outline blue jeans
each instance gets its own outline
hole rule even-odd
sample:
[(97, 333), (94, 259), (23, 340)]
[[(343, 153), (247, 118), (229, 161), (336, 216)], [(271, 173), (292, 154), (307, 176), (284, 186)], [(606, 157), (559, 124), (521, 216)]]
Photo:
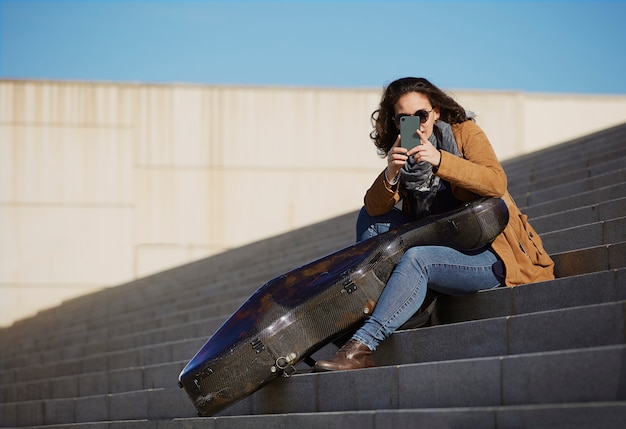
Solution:
[[(379, 343), (389, 336), (415, 314), (425, 299), (427, 288), (447, 295), (462, 295), (500, 286), (500, 279), (493, 270), (498, 258), (488, 247), (472, 253), (464, 253), (448, 247), (440, 246), (418, 246), (407, 250), (395, 268), (381, 295), (373, 312), (363, 325), (352, 337), (364, 344), (372, 350), (376, 349)], [(366, 239), (401, 225), (408, 220), (400, 210), (395, 209), (383, 216), (371, 217), (363, 208), (357, 221), (357, 239)]]

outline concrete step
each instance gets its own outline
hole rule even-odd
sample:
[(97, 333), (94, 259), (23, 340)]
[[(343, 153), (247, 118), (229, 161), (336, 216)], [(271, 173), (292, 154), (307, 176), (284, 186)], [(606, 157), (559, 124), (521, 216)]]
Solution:
[(520, 171), (520, 175), (512, 175), (507, 173), (509, 185), (509, 191), (513, 196), (523, 195), (550, 188), (574, 181), (581, 180), (624, 169), (624, 161), (626, 158), (626, 148), (622, 148), (617, 152), (602, 154), (602, 157), (597, 164), (589, 164), (595, 160), (588, 160), (575, 165), (563, 164), (553, 165), (552, 168), (540, 173), (536, 171), (533, 175), (529, 175), (527, 171)]
[(550, 254), (558, 253), (591, 247), (618, 243), (626, 240), (626, 217), (622, 217), (603, 221), (596, 222), (585, 225), (545, 233), (541, 235), (545, 250)]
[[(196, 311), (186, 311), (193, 314), (199, 320), (174, 324), (169, 317), (166, 321), (156, 318), (128, 322), (125, 334), (116, 329), (86, 331), (82, 332), (72, 332), (56, 336), (46, 341), (38, 341), (12, 349), (3, 360), (3, 371), (25, 365), (38, 365), (58, 361), (133, 348), (165, 342), (197, 337), (200, 332), (218, 328), (228, 316), (240, 306), (243, 300), (239, 298), (235, 300), (220, 302), (215, 306), (208, 306)], [(200, 319), (201, 314), (217, 315)]]
[[(626, 269), (620, 269), (532, 284), (514, 288), (500, 288), (462, 297), (445, 296), (440, 298), (433, 317), (433, 323), (440, 324), (505, 316), (593, 304), (618, 301), (626, 299)], [(50, 378), (73, 376), (107, 370), (115, 370), (161, 364), (178, 360), (190, 359), (211, 334), (214, 330), (207, 330), (198, 337), (152, 344), (151, 345), (110, 352), (103, 351), (88, 356), (51, 362), (44, 361), (33, 367), (18, 367), (2, 371), (2, 377), (6, 383), (29, 382)], [(46, 352), (39, 357), (32, 357), (36, 361), (41, 361)]]
[[(529, 405), (626, 400), (626, 379), (615, 374), (621, 374), (626, 357), (626, 346), (619, 345), (585, 349), (523, 354), (511, 356), (482, 358), (381, 367), (355, 371), (298, 375), (289, 379), (280, 379), (230, 409), (225, 410), (225, 415), (311, 412), (354, 411), (364, 409), (405, 409)], [(568, 379), (569, 389), (562, 389), (562, 381)]]
[(626, 149), (621, 142), (611, 147), (606, 147), (600, 152), (595, 147), (591, 148), (587, 147), (584, 149), (568, 146), (566, 151), (562, 151), (551, 155), (543, 154), (539, 155), (535, 154), (538, 158), (533, 162), (520, 164), (516, 166), (506, 162), (502, 164), (512, 185), (537, 183), (547, 179), (559, 177), (575, 171), (579, 172), (588, 171), (581, 176), (592, 176), (605, 171), (624, 168), (622, 163), (615, 162), (626, 157)]
[[(626, 284), (621, 284), (618, 291), (608, 293), (597, 290), (593, 292), (596, 299), (603, 296), (612, 301), (591, 306), (584, 298), (590, 292), (580, 290), (587, 285), (580, 281), (580, 286), (575, 285), (568, 288), (569, 296), (579, 295), (580, 301), (585, 301), (585, 306), (533, 311), (531, 293), (516, 296), (512, 307), (516, 308), (515, 301), (521, 300), (527, 303), (521, 314), (509, 310), (508, 305), (502, 305), (501, 310), (507, 314), (486, 319), (485, 314), (478, 320), (399, 332), (386, 341), (376, 353), (376, 362), (381, 365), (386, 365), (455, 359), (461, 357), (480, 357), (523, 352), (524, 348), (519, 345), (528, 343), (526, 351), (548, 351), (557, 348), (577, 348), (603, 345), (618, 344), (624, 341), (624, 301), (616, 301), (617, 296), (626, 294)], [(125, 361), (135, 363), (148, 354), (153, 360), (158, 353), (154, 347), (127, 351), (135, 357), (123, 359), (117, 354), (111, 354), (105, 369), (92, 373), (81, 372), (80, 362), (59, 363), (59, 369), (52, 365), (42, 367), (39, 379), (26, 381), (16, 372), (12, 381), (5, 380), (0, 391), (4, 401), (11, 402), (23, 401), (29, 398), (39, 400), (92, 395), (100, 393), (113, 393), (159, 387), (175, 387), (176, 377), (186, 362), (183, 358), (173, 366), (168, 362), (152, 365), (132, 365), (124, 368)], [(190, 344), (185, 350), (190, 358), (204, 342), (206, 337), (186, 342)], [(437, 318), (442, 319), (447, 310), (446, 301), (437, 307)], [(477, 293), (487, 302), (494, 303), (488, 296), (501, 291), (495, 290)], [(54, 371), (68, 371), (75, 370), (71, 375), (53, 376)], [(541, 335), (546, 320), (550, 321), (551, 331)], [(548, 292), (560, 293), (559, 289), (544, 285)], [(559, 308), (561, 301), (552, 296), (549, 300), (557, 303), (554, 307)], [(445, 342), (442, 338), (455, 339), (453, 343)], [(170, 351), (171, 345), (166, 343), (165, 348)], [(161, 360), (168, 360), (168, 353)]]
[(207, 338), (197, 338), (193, 339), (185, 339), (115, 352), (98, 354), (78, 359), (70, 359), (57, 362), (48, 363), (32, 367), (20, 367), (2, 372), (2, 380), (6, 383), (13, 383), (40, 380), (47, 380), (52, 378), (72, 376), (96, 372), (118, 370), (162, 364), (191, 358), (205, 342)]
[(507, 160), (502, 163), (506, 170), (514, 174), (520, 171), (526, 172), (526, 177), (531, 176), (537, 171), (549, 171), (552, 167), (557, 167), (561, 164), (571, 165), (572, 161), (577, 160), (585, 162), (596, 157), (601, 157), (605, 153), (610, 153), (616, 150), (623, 148), (624, 136), (626, 128), (626, 124), (622, 124), (588, 135), (581, 137)]
[(611, 270), (626, 268), (626, 241), (612, 244), (592, 247), (566, 252), (554, 254), (551, 255), (555, 263), (555, 273), (556, 277), (560, 278)]
[[(155, 279), (152, 284), (155, 290), (150, 293), (135, 288), (133, 283), (128, 285), (129, 293), (114, 297), (103, 292), (92, 298), (92, 303), (82, 302), (80, 311), (71, 311), (73, 306), (69, 304), (65, 304), (45, 316), (58, 317), (57, 321), (49, 320), (45, 317), (41, 318), (47, 322), (50, 329), (70, 329), (78, 331), (90, 330), (95, 327), (106, 326), (108, 322), (117, 320), (119, 324), (135, 319), (149, 319), (157, 315), (180, 311), (182, 305), (193, 297), (201, 303), (219, 303), (233, 288), (233, 282), (227, 279), (221, 282), (213, 273), (215, 269), (209, 265), (201, 269), (204, 278), (195, 281), (200, 285), (189, 285), (187, 292), (198, 290), (198, 294), (181, 294), (184, 283), (171, 284), (176, 279), (170, 278)], [(96, 306), (99, 299), (109, 305), (101, 305), (115, 307), (117, 302), (124, 303), (116, 312), (96, 311), (90, 317), (87, 310)], [(25, 322), (12, 331), (24, 332), (29, 331), (36, 333), (42, 327), (41, 323), (34, 322), (29, 324)], [(242, 282), (246, 284), (251, 281), (258, 283), (261, 279), (260, 275), (255, 273), (247, 278), (240, 278), (235, 284), (235, 288), (240, 288)], [(66, 322), (72, 317), (80, 321), (82, 316), (87, 318), (83, 321), (72, 326)], [(165, 286), (169, 286), (170, 290), (167, 294), (163, 294), (158, 290)], [(178, 293), (179, 299), (173, 299)], [(66, 308), (69, 314), (64, 314)], [(144, 297), (150, 294), (150, 298)], [(250, 265), (255, 268), (254, 264)]]
[(515, 315), (435, 326), (397, 332), (384, 342), (374, 354), (376, 365), (385, 366), (429, 362), (440, 362), (457, 359), (500, 356), (614, 345), (623, 345), (625, 341), (624, 324), (626, 320), (624, 309), (626, 301), (608, 303)]
[[(45, 342), (36, 342), (28, 347), (16, 348), (8, 351), (4, 357), (3, 362), (4, 369), (10, 369), (24, 364), (37, 365), (70, 359), (76, 359), (94, 354), (112, 352), (177, 340), (183, 338), (195, 338), (217, 329), (226, 318), (230, 314), (245, 300), (241, 298), (233, 302), (231, 306), (224, 307), (224, 303), (220, 303), (222, 310), (220, 316), (192, 322), (174, 324), (169, 317), (166, 322), (158, 319), (127, 324), (126, 333), (113, 337), (115, 331), (110, 329), (105, 332), (89, 331), (54, 337)], [(609, 259), (601, 259), (607, 252), (596, 252), (595, 258), (585, 258), (588, 267), (596, 267), (595, 271), (602, 271), (610, 268), (606, 263)], [(619, 255), (623, 247), (605, 246), (600, 249), (614, 251)], [(572, 257), (568, 259), (576, 262), (576, 257)], [(589, 265), (594, 261), (600, 263), (596, 265)], [(573, 264), (579, 269), (581, 264)], [(612, 268), (619, 267), (614, 264)], [(151, 326), (163, 326), (156, 328)]]
[[(492, 429), (531, 428), (538, 429), (571, 428), (593, 428), (616, 429), (622, 427), (626, 414), (626, 404), (622, 402), (588, 404), (558, 404), (531, 406), (521, 406), (436, 408), (358, 411), (279, 414), (208, 419), (214, 421), (215, 427), (226, 429), (234, 428), (241, 429), (264, 427), (281, 427), (306, 429), (331, 428), (395, 429), (399, 428), (450, 429)], [(194, 419), (192, 428), (201, 427), (213, 427), (209, 421), (205, 423), (199, 419)]]
[[(626, 345), (610, 346), (536, 353), (379, 367), (348, 372), (299, 374), (287, 379), (280, 378), (223, 412), (222, 416), (376, 410), (519, 406), (626, 401), (626, 378), (614, 376), (621, 373), (626, 357)], [(1, 404), (1, 409), (6, 426), (26, 426), (140, 419), (159, 420), (194, 417), (196, 412), (182, 389), (162, 388), (77, 398), (54, 399)], [(563, 390), (560, 384), (567, 379), (572, 389)]]
[[(538, 233), (543, 234), (560, 230), (567, 228), (572, 228), (597, 222), (606, 221), (623, 217), (626, 215), (626, 196), (610, 200), (594, 204), (582, 206), (575, 208), (540, 216), (533, 217), (530, 221), (532, 225)], [(626, 230), (623, 235), (626, 236)]]
[[(568, 196), (573, 196), (584, 192), (595, 191), (605, 187), (620, 183), (626, 182), (626, 169), (623, 169), (615, 171), (609, 172), (592, 177), (571, 181), (560, 185), (521, 194), (512, 194), (516, 202), (522, 207), (539, 204)], [(616, 196), (610, 198), (616, 198)]]
[(520, 429), (524, 428), (543, 429), (565, 428), (572, 429), (622, 429), (626, 416), (626, 402), (610, 402), (557, 404), (526, 406), (435, 408), (384, 410), (347, 411), (339, 413), (331, 412), (275, 414), (248, 416), (197, 418), (181, 418), (162, 420), (122, 420), (96, 423), (90, 422), (85, 423), (33, 426), (26, 427), (26, 429), (64, 429), (70, 427), (74, 429), (243, 429), (278, 428), (318, 429), (322, 427), (330, 429), (358, 428), (367, 429), (395, 429), (399, 428), (416, 429)]
[(541, 216), (550, 215), (561, 212), (591, 205), (600, 204), (609, 201), (621, 198), (626, 197), (626, 183), (614, 183), (599, 189), (573, 194), (564, 194), (550, 200), (532, 205), (529, 205), (525, 197), (515, 199), (521, 209), (531, 220)]
[(600, 150), (596, 147), (568, 145), (562, 146), (560, 152), (552, 154), (547, 154), (542, 151), (531, 154), (535, 159), (528, 158), (517, 164), (518, 159), (504, 161), (502, 165), (510, 179), (510, 183), (529, 184), (549, 177), (562, 175), (570, 171), (589, 169), (594, 172), (598, 171), (600, 166), (605, 165), (610, 169), (615, 167), (607, 163), (613, 160), (621, 159), (625, 157), (623, 142), (617, 142), (613, 145), (605, 147)]
[(521, 286), (495, 289), (464, 296), (442, 296), (438, 298), (434, 313), (431, 319), (433, 324), (447, 324), (460, 322), (518, 315), (529, 313), (621, 301), (626, 300), (626, 269), (618, 269), (557, 279), (549, 281), (533, 283)]
[(1, 386), (2, 392), (1, 396), (4, 403), (34, 401), (40, 401), (48, 399), (77, 398), (159, 388), (178, 388), (178, 375), (189, 360), (185, 359), (157, 365), (138, 367), (133, 367), (115, 370), (105, 370), (71, 376), (52, 378), (28, 382), (6, 383)]

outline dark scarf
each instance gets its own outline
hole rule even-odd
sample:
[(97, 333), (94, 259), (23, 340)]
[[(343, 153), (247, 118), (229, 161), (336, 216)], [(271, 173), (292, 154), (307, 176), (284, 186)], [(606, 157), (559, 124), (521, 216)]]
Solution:
[[(409, 157), (407, 161), (400, 172), (400, 183), (406, 188), (408, 195), (408, 199), (407, 203), (411, 204), (416, 219), (419, 219), (427, 215), (431, 214), (431, 208), (440, 185), (440, 178), (433, 173), (433, 166), (427, 162), (423, 162), (419, 163), (414, 161), (413, 157)], [(456, 141), (452, 133), (451, 126), (447, 123), (439, 120), (434, 123), (433, 133), (428, 140), (438, 149), (444, 150), (457, 156), (460, 156)]]

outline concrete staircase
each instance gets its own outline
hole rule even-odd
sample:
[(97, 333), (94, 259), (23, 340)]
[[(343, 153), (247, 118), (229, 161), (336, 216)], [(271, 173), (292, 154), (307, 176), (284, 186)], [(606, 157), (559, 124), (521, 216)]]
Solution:
[[(431, 428), (626, 428), (626, 124), (505, 162), (511, 193), (539, 232), (557, 264), (557, 280), (483, 292), (469, 296), (439, 298), (430, 326), (395, 333), (375, 354), (377, 367), (365, 370), (320, 374), (304, 373), (278, 380), (214, 418), (197, 418), (194, 407), (177, 384), (178, 372), (216, 329), (252, 292), (271, 278), (353, 243), (355, 212), (104, 291), (70, 301), (0, 331), (0, 423), (2, 427), (138, 428), (335, 428), (357, 427), (365, 429), (422, 427)], [(331, 355), (337, 349), (332, 344), (316, 353), (317, 358)]]

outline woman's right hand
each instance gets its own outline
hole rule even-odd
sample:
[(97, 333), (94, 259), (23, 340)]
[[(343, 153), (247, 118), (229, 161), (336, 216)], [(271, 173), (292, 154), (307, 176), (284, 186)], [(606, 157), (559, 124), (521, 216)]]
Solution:
[(387, 158), (388, 163), (387, 170), (387, 176), (389, 181), (394, 181), (394, 180), (406, 162), (408, 158), (407, 153), (407, 149), (400, 146), (400, 136), (399, 134), (394, 144), (388, 153)]

